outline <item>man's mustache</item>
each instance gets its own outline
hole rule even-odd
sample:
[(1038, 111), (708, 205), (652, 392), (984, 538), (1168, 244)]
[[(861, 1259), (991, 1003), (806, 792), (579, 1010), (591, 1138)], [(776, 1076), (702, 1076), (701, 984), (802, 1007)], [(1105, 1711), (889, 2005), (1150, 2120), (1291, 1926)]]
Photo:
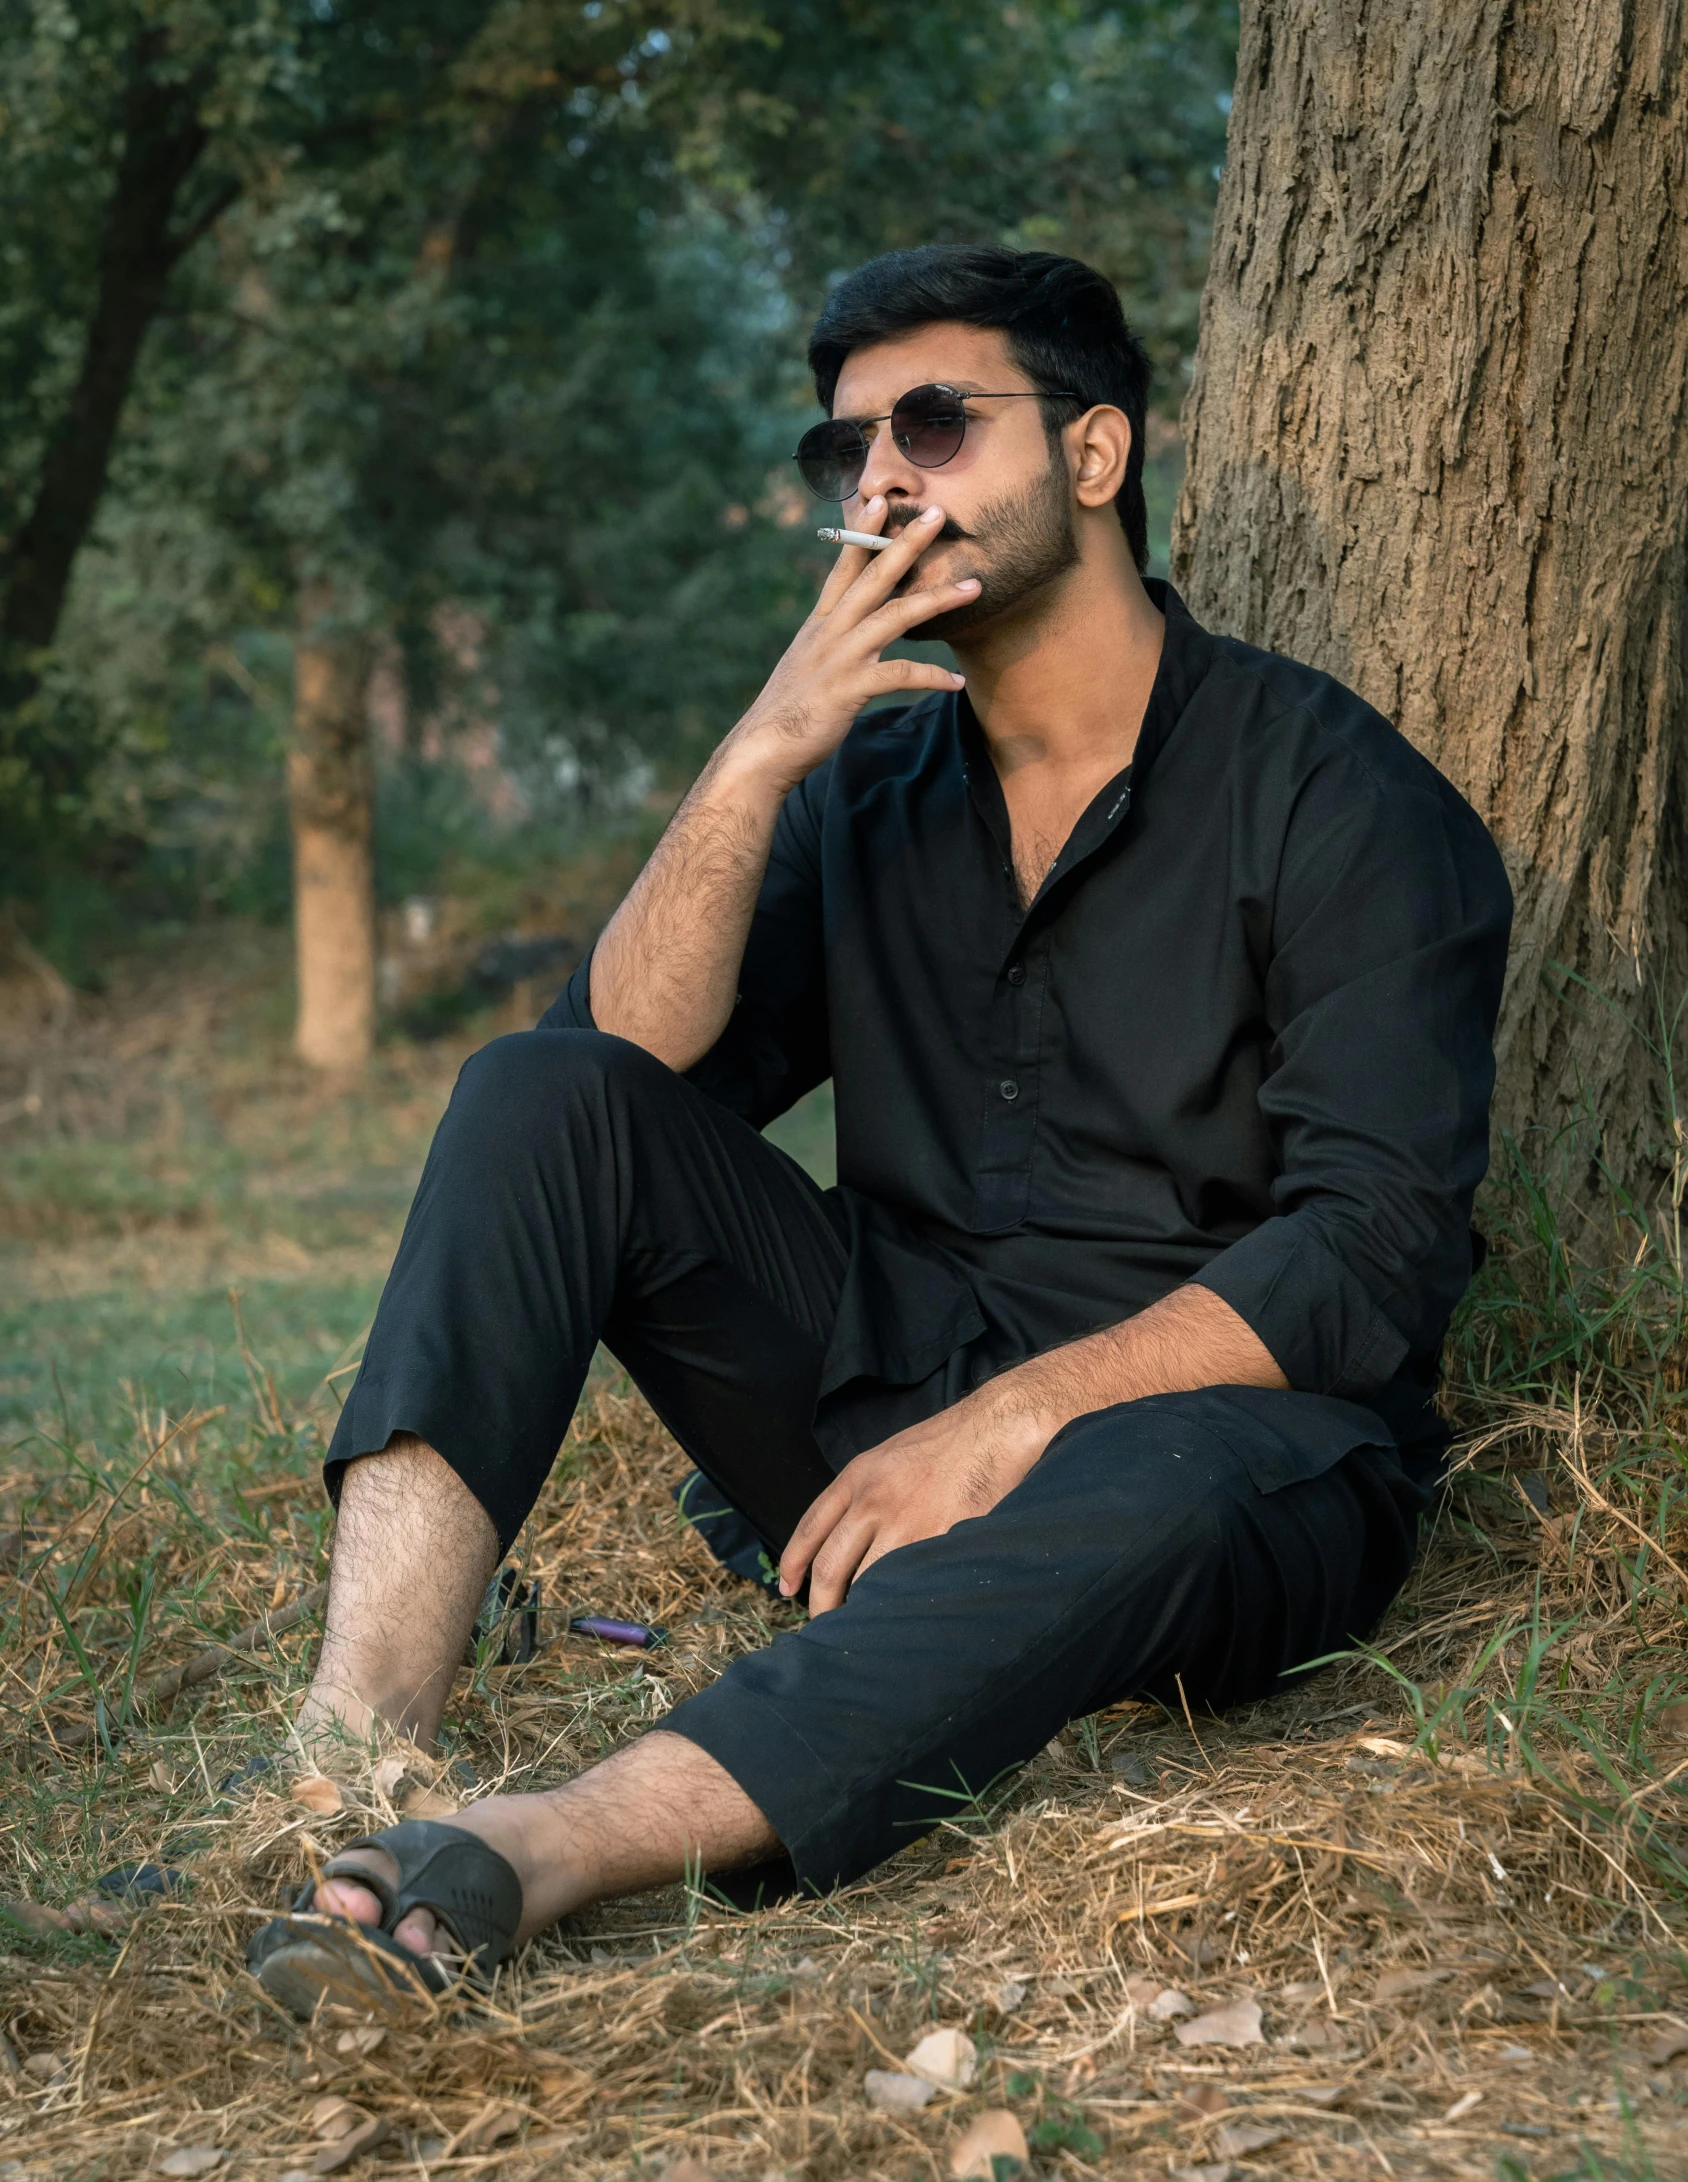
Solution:
[[(899, 503), (888, 511), (884, 528), (887, 534), (897, 534), (917, 520), (922, 511), (921, 506)], [(971, 534), (947, 515), (937, 535), (937, 541), (954, 541), (968, 538)]]

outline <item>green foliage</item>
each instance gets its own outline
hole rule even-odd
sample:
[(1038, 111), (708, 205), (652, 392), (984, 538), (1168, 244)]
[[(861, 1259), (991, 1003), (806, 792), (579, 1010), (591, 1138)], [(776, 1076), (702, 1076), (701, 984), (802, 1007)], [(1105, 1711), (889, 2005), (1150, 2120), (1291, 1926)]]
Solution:
[(340, 614), (379, 635), (407, 696), (386, 799), (410, 821), (464, 802), (451, 746), (492, 720), (525, 808), (599, 820), (636, 801), (655, 775), (683, 781), (765, 673), (824, 565), (786, 459), (812, 403), (801, 368), (802, 328), (830, 273), (877, 249), (931, 239), (994, 237), (1088, 253), (1117, 280), (1158, 361), (1163, 407), (1176, 401), (1192, 339), (1235, 43), (1231, 0), (1052, 0), (987, 10), (895, 8), (876, 0), (276, 0), (35, 0), (0, 21), (0, 602), (83, 365), (88, 326), (116, 277), (101, 257), (138, 86), (204, 133), (168, 225), (172, 267), (126, 394), (109, 468), (50, 649), (0, 667), (0, 825), (11, 889), (46, 904), (75, 867), (157, 913), (286, 900), (276, 780), (287, 729), (290, 634), (303, 581), (330, 582)]

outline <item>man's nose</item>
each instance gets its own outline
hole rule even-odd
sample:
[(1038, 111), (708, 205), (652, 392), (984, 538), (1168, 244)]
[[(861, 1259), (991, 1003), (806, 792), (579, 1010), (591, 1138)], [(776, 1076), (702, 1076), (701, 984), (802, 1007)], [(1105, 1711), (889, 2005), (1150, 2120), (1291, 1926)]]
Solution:
[(855, 497), (858, 504), (877, 493), (891, 501), (897, 498), (920, 500), (925, 487), (925, 475), (897, 446), (887, 426), (881, 426), (869, 441), (867, 463)]

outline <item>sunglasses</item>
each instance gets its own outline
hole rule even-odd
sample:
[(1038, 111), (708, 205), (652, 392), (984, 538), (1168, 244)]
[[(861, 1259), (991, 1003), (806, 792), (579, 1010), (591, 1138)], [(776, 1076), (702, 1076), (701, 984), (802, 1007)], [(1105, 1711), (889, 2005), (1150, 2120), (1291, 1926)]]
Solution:
[[(859, 420), (830, 419), (804, 433), (794, 456), (805, 484), (821, 500), (842, 501), (856, 494), (867, 464), (870, 444), (863, 426), (888, 421), (894, 445), (915, 465), (927, 470), (945, 465), (960, 451), (969, 419), (965, 404), (974, 399), (1039, 399), (1039, 393), (965, 394), (947, 384), (931, 383), (917, 386), (900, 397), (888, 417)], [(1057, 390), (1046, 398), (1078, 399), (1066, 390)]]

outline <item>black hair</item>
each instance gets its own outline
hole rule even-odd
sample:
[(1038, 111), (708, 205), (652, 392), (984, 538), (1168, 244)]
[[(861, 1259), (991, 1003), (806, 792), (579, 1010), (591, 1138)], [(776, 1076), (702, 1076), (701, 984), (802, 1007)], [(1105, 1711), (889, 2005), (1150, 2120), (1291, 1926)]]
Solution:
[[(808, 355), (819, 400), (830, 415), (838, 378), (850, 352), (925, 325), (948, 321), (1005, 331), (1012, 360), (1044, 397), (1037, 405), (1052, 443), (1065, 425), (1098, 403), (1119, 407), (1131, 425), (1131, 447), (1116, 507), (1139, 572), (1148, 566), (1147, 519), (1142, 482), (1149, 362), (1145, 349), (1126, 324), (1115, 289), (1099, 272), (1071, 258), (992, 245), (930, 245), (880, 255), (844, 277), (830, 293), (810, 336)], [(1072, 399), (1055, 398), (1059, 389), (1071, 389)]]

